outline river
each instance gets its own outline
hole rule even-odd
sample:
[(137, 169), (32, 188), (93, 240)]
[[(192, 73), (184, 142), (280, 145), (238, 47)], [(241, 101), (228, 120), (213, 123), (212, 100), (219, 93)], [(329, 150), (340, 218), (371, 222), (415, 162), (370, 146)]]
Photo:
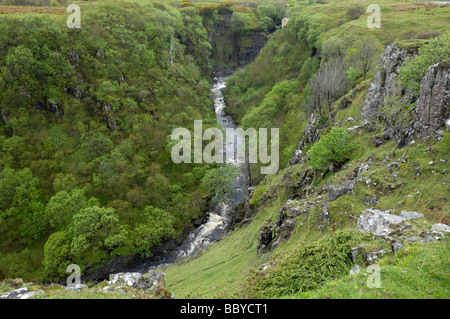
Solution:
[[(207, 221), (198, 227), (193, 229), (185, 238), (181, 244), (175, 249), (164, 251), (160, 254), (147, 259), (138, 265), (133, 267), (129, 271), (145, 273), (152, 269), (164, 267), (174, 264), (178, 260), (193, 255), (198, 249), (206, 247), (219, 240), (226, 235), (231, 211), (234, 206), (242, 202), (246, 197), (248, 185), (246, 175), (246, 169), (244, 164), (240, 164), (236, 160), (230, 161), (232, 165), (239, 167), (240, 173), (235, 180), (233, 191), (226, 200), (214, 206), (207, 214)], [(232, 117), (225, 113), (226, 103), (222, 91), (226, 86), (226, 81), (227, 77), (223, 76), (214, 77), (212, 91), (214, 108), (218, 122), (224, 129), (229, 128), (236, 128), (237, 126)], [(235, 150), (234, 154), (237, 154), (237, 149), (242, 146), (243, 141), (235, 138)], [(224, 139), (224, 157), (226, 150), (226, 139)]]

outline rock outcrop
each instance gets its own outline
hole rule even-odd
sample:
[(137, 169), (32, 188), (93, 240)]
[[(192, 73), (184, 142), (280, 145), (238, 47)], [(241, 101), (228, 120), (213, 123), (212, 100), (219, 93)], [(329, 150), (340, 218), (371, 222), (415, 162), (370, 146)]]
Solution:
[(166, 289), (165, 273), (161, 272), (155, 272), (154, 270), (150, 270), (148, 273), (144, 274), (136, 272), (124, 273), (111, 274), (108, 282), (108, 286), (104, 287), (102, 291), (109, 292), (118, 291), (124, 294), (127, 294), (123, 288), (125, 287), (149, 291), (154, 293), (155, 296), (160, 297), (164, 299), (173, 299), (174, 295)]
[(287, 166), (288, 167), (302, 162), (303, 156), (303, 150), (306, 145), (316, 142), (320, 136), (320, 131), (318, 125), (318, 118), (314, 113), (311, 117), (302, 134), (302, 138), (290, 161)]
[(330, 202), (335, 200), (340, 197), (347, 194), (352, 194), (353, 192), (354, 187), (358, 181), (354, 180), (347, 180), (338, 185), (329, 185), (327, 186), (327, 190)]
[[(442, 137), (442, 131), (439, 135), (439, 130), (445, 125), (450, 122), (450, 111), (449, 107), (450, 99), (450, 60), (447, 59), (428, 68), (424, 76), (421, 81), (419, 95), (415, 96), (410, 92), (406, 92), (401, 87), (402, 93), (410, 103), (415, 102), (414, 111), (414, 118), (407, 123), (400, 134), (400, 139), (398, 147), (402, 148), (412, 141), (415, 136), (422, 138), (431, 136), (438, 132), (438, 136)], [(397, 44), (393, 44), (386, 47), (385, 51), (375, 71), (361, 110), (361, 117), (365, 120), (372, 121), (380, 107), (384, 105), (386, 96), (394, 94), (398, 90), (397, 83), (398, 76), (402, 65), (406, 58), (413, 56), (418, 53), (418, 46), (413, 46), (405, 48)], [(388, 126), (384, 130), (383, 139), (390, 140), (394, 137)], [(383, 141), (379, 138), (374, 141), (375, 146), (379, 146)]]
[(0, 299), (28, 299), (30, 298), (38, 295), (44, 293), (44, 291), (42, 290), (33, 291), (29, 291), (27, 287), (23, 287), (17, 289), (6, 292), (0, 295)]
[(364, 233), (379, 233), (383, 232), (390, 231), (393, 226), (402, 223), (406, 218), (399, 216), (390, 214), (386, 212), (374, 209), (367, 209), (362, 211), (361, 215), (357, 222), (356, 227), (357, 230)]
[(399, 45), (395, 43), (387, 46), (377, 67), (372, 78), (372, 81), (368, 89), (368, 92), (362, 106), (361, 115), (364, 119), (370, 119), (384, 102), (386, 96), (396, 91), (396, 83), (401, 66), (407, 57), (412, 56), (417, 53), (417, 47), (403, 48)]
[(258, 238), (257, 248), (257, 252), (260, 253), (266, 249), (269, 245), (271, 242), (273, 237), (272, 226), (271, 224), (267, 224), (269, 225), (264, 225), (260, 228), (260, 232)]
[(415, 106), (415, 111), (417, 118), (414, 124), (414, 130), (418, 137), (422, 138), (432, 135), (443, 126), (450, 116), (450, 110), (449, 106), (450, 102), (450, 59), (447, 59), (428, 68), (421, 82), (419, 98), (417, 100)]

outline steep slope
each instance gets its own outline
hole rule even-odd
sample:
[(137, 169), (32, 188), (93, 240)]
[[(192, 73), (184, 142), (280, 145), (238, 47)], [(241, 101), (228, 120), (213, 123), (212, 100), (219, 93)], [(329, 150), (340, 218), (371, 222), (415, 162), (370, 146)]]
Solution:
[[(444, 124), (448, 118), (448, 68), (446, 60), (429, 64), (420, 80), (420, 94), (411, 97), (405, 90), (399, 96), (404, 102), (402, 125), (395, 127), (375, 118), (397, 91), (394, 84), (404, 61), (420, 52), (420, 48), (431, 40), (404, 40), (404, 33), (398, 27), (377, 30), (374, 40), (380, 46), (389, 37), (399, 39), (398, 43), (388, 43), (384, 52), (379, 48), (378, 55), (365, 80), (357, 70), (347, 65), (346, 76), (351, 83), (332, 103), (327, 113), (310, 115), (307, 91), (310, 77), (331, 54), (345, 52), (347, 61), (352, 61), (352, 54), (359, 49), (360, 37), (373, 35), (372, 31), (364, 29), (365, 17), (335, 26), (331, 21), (333, 16), (343, 17), (350, 5), (333, 3), (334, 12), (328, 5), (310, 6), (298, 11), (320, 13), (310, 18), (294, 14), (286, 28), (275, 33), (257, 60), (230, 78), (226, 94), (230, 111), (244, 127), (280, 127), (286, 167), (277, 174), (256, 178), (248, 200), (236, 209), (234, 230), (219, 243), (199, 254), (198, 258), (165, 269), (170, 289), (179, 297), (269, 297), (448, 298), (449, 288), (445, 273), (450, 269), (447, 258), (449, 242), (446, 234), (449, 228), (448, 177), (449, 134)], [(335, 127), (339, 127), (352, 134), (351, 141), (356, 147), (344, 163), (331, 165), (320, 171), (310, 166), (311, 149)], [(403, 22), (415, 5), (382, 3), (385, 25), (393, 24), (394, 18)], [(373, 263), (381, 267), (381, 288), (373, 289), (366, 283)], [(434, 15), (448, 16), (448, 6), (434, 7), (414, 10), (419, 20), (424, 19), (424, 11), (433, 10)], [(365, 222), (380, 227), (366, 230), (370, 235), (359, 236)], [(318, 29), (317, 42), (300, 37)], [(427, 22), (428, 29), (444, 31), (439, 23)], [(355, 277), (347, 276), (354, 265)], [(405, 284), (413, 278), (418, 278), (409, 287)], [(328, 245), (344, 255), (327, 250)], [(341, 34), (344, 30), (351, 30), (347, 37)], [(344, 43), (339, 43), (337, 35), (341, 35)], [(402, 275), (404, 271), (411, 271), (409, 276)], [(313, 256), (310, 262), (305, 256)]]

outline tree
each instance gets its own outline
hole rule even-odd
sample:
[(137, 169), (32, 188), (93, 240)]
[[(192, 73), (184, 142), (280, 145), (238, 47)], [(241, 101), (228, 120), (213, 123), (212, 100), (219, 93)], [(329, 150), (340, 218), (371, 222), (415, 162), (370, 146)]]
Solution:
[(131, 236), (134, 246), (137, 247), (139, 252), (144, 252), (148, 253), (149, 249), (159, 244), (164, 240), (168, 240), (174, 238), (177, 233), (174, 227), (175, 218), (171, 214), (162, 209), (151, 206), (147, 206), (141, 213), (139, 224), (132, 230)]
[(350, 159), (351, 154), (355, 147), (351, 142), (351, 133), (344, 128), (338, 127), (334, 127), (317, 142), (312, 146), (309, 152), (309, 156), (310, 158), (308, 162), (315, 170), (327, 170), (332, 163), (336, 167), (340, 167), (346, 160)]
[(417, 56), (406, 58), (400, 69), (399, 78), (404, 89), (411, 91), (417, 96), (419, 93), (421, 81), (427, 69), (432, 65), (440, 62), (450, 57), (450, 31), (438, 37), (433, 39), (419, 48)]
[(320, 115), (323, 115), (330, 110), (332, 103), (336, 100), (343, 94), (346, 82), (345, 75), (343, 69), (343, 64), (342, 59), (336, 59), (327, 62), (319, 68), (318, 72), (312, 76), (308, 84), (309, 100), (308, 108)]
[(384, 125), (393, 129), (396, 136), (400, 136), (402, 132), (407, 121), (409, 108), (409, 99), (405, 96), (402, 97), (398, 82), (396, 88), (392, 94), (388, 95), (385, 97), (383, 106), (380, 107), (375, 114), (377, 120)]
[(93, 131), (85, 134), (82, 138), (83, 142), (80, 149), (84, 160), (87, 162), (91, 161), (105, 154), (110, 152), (113, 148), (113, 144), (111, 140), (105, 135), (99, 132)]
[(97, 206), (93, 206), (91, 207), (85, 208), (73, 216), (73, 225), (70, 230), (73, 240), (71, 246), (71, 253), (76, 256), (80, 257), (82, 253), (86, 252), (90, 248), (105, 250), (112, 249), (113, 247), (126, 242), (126, 235), (119, 223), (119, 219), (113, 208), (101, 208)]
[(32, 51), (28, 48), (23, 46), (18, 46), (10, 49), (7, 56), (5, 61), (6, 65), (4, 76), (8, 82), (18, 86), (25, 86), (28, 90), (33, 91), (37, 89), (38, 83), (36, 78), (36, 74), (38, 67)]
[(218, 168), (214, 168), (208, 171), (203, 178), (201, 182), (202, 187), (212, 196), (211, 203), (215, 204), (219, 203), (224, 200), (233, 192), (235, 180), (239, 174), (239, 169), (235, 166), (227, 164)]
[(250, 23), (251, 22), (249, 16), (243, 13), (238, 12), (234, 12), (231, 19), (231, 29), (236, 36), (239, 36), (244, 35), (248, 32)]
[(363, 80), (366, 80), (366, 75), (370, 69), (377, 63), (376, 59), (378, 54), (378, 50), (375, 43), (373, 39), (366, 38), (361, 44), (355, 56), (355, 66), (359, 69), (363, 76)]
[(49, 278), (58, 278), (62, 276), (66, 273), (66, 269), (70, 262), (70, 239), (68, 235), (65, 231), (61, 231), (51, 234), (44, 246), (44, 259), (43, 263), (45, 270), (45, 276)]
[(40, 198), (41, 194), (39, 179), (34, 176), (29, 168), (25, 168), (19, 171), (9, 168), (5, 168), (0, 174), (0, 218), (6, 223), (2, 225), (5, 229), (1, 231), (6, 231), (8, 239), (18, 239), (23, 242), (30, 242), (38, 237), (46, 230), (47, 222), (43, 215), (44, 210), (44, 206)]
[(48, 219), (50, 223), (53, 228), (59, 230), (63, 229), (72, 222), (73, 216), (77, 213), (82, 209), (87, 207), (88, 202), (85, 195), (84, 190), (75, 189), (69, 192), (65, 191), (60, 191), (54, 196), (50, 199), (46, 206), (46, 214)]

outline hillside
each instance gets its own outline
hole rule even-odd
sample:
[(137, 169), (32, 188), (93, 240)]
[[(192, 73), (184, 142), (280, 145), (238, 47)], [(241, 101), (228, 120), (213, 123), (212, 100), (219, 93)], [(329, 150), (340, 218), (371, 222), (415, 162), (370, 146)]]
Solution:
[[(446, 299), (450, 298), (449, 257), (450, 206), (449, 202), (450, 108), (450, 5), (408, 1), (379, 1), (381, 28), (368, 27), (370, 1), (250, 1), (118, 1), (80, 2), (83, 28), (67, 30), (63, 6), (35, 7), (0, 6), (0, 148), (0, 294), (23, 287), (39, 292), (34, 298), (342, 298), (381, 298)], [(276, 174), (261, 175), (262, 162), (246, 166), (247, 195), (243, 203), (231, 204), (224, 237), (211, 245), (200, 246), (194, 254), (140, 275), (127, 273), (130, 279), (106, 276), (144, 265), (153, 253), (172, 250), (215, 213), (217, 197), (226, 203), (234, 176), (220, 164), (194, 163), (178, 165), (171, 160), (171, 131), (179, 126), (194, 130), (194, 120), (203, 120), (203, 130), (219, 127), (213, 107), (216, 99), (211, 93), (217, 77), (226, 77), (225, 111), (242, 129), (279, 128), (279, 169)], [(84, 286), (73, 290), (64, 289), (68, 264), (80, 264)], [(284, 27), (280, 26), (283, 17), (290, 18)]]

